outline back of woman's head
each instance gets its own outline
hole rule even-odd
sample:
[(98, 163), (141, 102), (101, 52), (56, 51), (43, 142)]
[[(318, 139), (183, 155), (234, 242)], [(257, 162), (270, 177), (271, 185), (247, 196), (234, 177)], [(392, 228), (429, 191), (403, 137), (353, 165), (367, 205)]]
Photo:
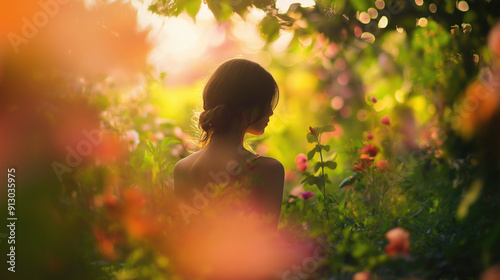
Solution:
[[(274, 110), (278, 100), (278, 87), (272, 75), (257, 63), (243, 59), (231, 59), (220, 65), (207, 82), (203, 92), (203, 111), (200, 115), (199, 120), (199, 126), (203, 131), (202, 136), (200, 140), (203, 145), (207, 144), (210, 138), (213, 133), (223, 133), (228, 131), (233, 128), (234, 124), (242, 125), (240, 133), (242, 137), (248, 127), (252, 124), (251, 120), (258, 120), (271, 110)], [(258, 112), (256, 116), (251, 116), (252, 112)]]

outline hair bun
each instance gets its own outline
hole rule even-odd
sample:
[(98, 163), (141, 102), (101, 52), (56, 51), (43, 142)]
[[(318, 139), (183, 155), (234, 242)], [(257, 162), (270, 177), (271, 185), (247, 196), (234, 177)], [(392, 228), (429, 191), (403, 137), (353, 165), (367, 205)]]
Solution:
[(207, 132), (212, 131), (220, 130), (228, 128), (230, 125), (231, 117), (229, 113), (225, 104), (221, 104), (209, 109), (204, 111), (200, 114), (199, 119), (199, 127)]

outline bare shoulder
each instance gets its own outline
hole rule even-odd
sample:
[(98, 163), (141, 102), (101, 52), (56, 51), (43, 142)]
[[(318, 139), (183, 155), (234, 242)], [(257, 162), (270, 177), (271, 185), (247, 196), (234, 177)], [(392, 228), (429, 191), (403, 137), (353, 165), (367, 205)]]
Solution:
[(265, 169), (270, 168), (274, 170), (284, 170), (284, 168), (281, 162), (276, 159), (269, 157), (259, 157), (259, 167), (260, 165), (261, 169)]
[(187, 172), (192, 165), (194, 161), (198, 158), (199, 155), (198, 152), (196, 152), (178, 161), (174, 166), (174, 178), (177, 176), (181, 176)]
[(283, 180), (284, 178), (284, 168), (281, 162), (276, 159), (269, 157), (260, 157), (255, 171), (263, 178), (273, 179), (279, 182)]

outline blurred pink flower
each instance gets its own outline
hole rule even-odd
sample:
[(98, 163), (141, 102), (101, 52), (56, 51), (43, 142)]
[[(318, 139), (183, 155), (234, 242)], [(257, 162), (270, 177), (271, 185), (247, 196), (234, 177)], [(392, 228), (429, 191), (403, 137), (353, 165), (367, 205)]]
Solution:
[(306, 192), (301, 192), (301, 195), (304, 200), (307, 200), (315, 195), (316, 194), (310, 191), (304, 191)]
[(377, 148), (373, 145), (366, 145), (362, 148), (361, 153), (365, 154), (369, 154), (372, 157), (376, 156), (378, 152)]
[(164, 134), (161, 132), (157, 132), (152, 135), (151, 136), (151, 140), (156, 141), (160, 141), (165, 138)]
[(298, 155), (297, 154), (295, 161), (295, 162), (297, 165), (297, 169), (301, 171), (305, 171), (307, 169), (308, 165), (308, 161), (306, 156), (302, 153)]
[(396, 256), (403, 255), (405, 256), (409, 255), (410, 245), (409, 237), (411, 233), (399, 227), (398, 227), (391, 230), (386, 233), (386, 237), (390, 243), (385, 247), (386, 254), (389, 256)]
[(370, 133), (368, 133), (366, 137), (368, 141), (369, 140), (372, 140), (373, 139), (373, 135)]
[(371, 273), (366, 271), (362, 271), (364, 272), (358, 272), (353, 276), (353, 280), (368, 280), (372, 279), (371, 277)]
[(286, 170), (285, 173), (285, 179), (284, 177), (285, 182), (289, 182), (294, 181), (297, 179), (296, 173), (290, 170)]
[(382, 172), (387, 171), (391, 169), (391, 165), (386, 161), (388, 160), (383, 160), (379, 161), (376, 165), (378, 171)]
[(381, 123), (386, 125), (390, 125), (390, 120), (388, 116), (387, 115), (383, 117), (382, 116)]
[(372, 102), (375, 103), (377, 102), (377, 98), (374, 96), (372, 96), (371, 99)]
[[(301, 193), (305, 191), (303, 188), (303, 185), (299, 185), (295, 187), (290, 191), (290, 195), (292, 195), (298, 197), (299, 197)], [(294, 198), (290, 198), (289, 201), (290, 202), (294, 200)]]
[(186, 142), (190, 140), (190, 136), (185, 133), (184, 133), (180, 127), (175, 127), (173, 131), (175, 136), (181, 140), (181, 141)]

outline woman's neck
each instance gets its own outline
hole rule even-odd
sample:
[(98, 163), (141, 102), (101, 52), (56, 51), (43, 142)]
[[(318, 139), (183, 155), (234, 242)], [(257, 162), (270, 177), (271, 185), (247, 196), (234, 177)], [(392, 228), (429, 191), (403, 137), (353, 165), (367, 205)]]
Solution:
[(243, 137), (240, 133), (239, 129), (233, 129), (223, 133), (215, 133), (210, 137), (210, 141), (207, 146), (207, 148), (218, 150), (230, 151), (231, 150), (237, 151), (241, 153), (245, 151), (243, 144)]
[(243, 137), (241, 136), (240, 135), (238, 131), (229, 131), (225, 133), (215, 133), (211, 135), (210, 141), (207, 146), (207, 147), (216, 148), (222, 148), (226, 150), (229, 149), (234, 148), (243, 150)]

